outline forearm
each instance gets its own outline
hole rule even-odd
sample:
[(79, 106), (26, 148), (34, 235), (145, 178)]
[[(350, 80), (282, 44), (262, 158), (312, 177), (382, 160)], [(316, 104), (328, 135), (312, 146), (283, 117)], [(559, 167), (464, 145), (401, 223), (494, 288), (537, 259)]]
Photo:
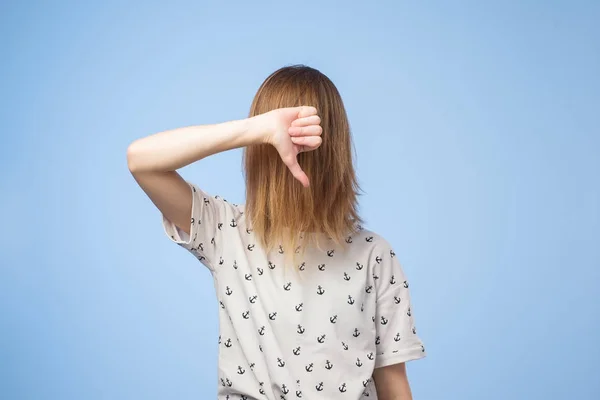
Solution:
[(210, 155), (232, 149), (264, 142), (265, 132), (261, 132), (255, 117), (211, 125), (191, 126), (161, 132), (136, 140), (128, 146), (127, 157), (129, 169), (133, 172), (164, 171), (174, 171)]

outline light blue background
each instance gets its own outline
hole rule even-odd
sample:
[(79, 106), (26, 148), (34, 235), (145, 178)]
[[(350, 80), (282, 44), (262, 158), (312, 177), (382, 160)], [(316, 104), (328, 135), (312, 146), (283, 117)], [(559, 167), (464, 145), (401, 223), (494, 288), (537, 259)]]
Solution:
[[(411, 282), (415, 318), (430, 356), (408, 364), (415, 399), (599, 399), (600, 321), (600, 156), (600, 3), (591, 1), (525, 1), (335, 2), (314, 0), (297, 2), (136, 1), (74, 2), (3, 1), (0, 7), (0, 147), (2, 228), (0, 235), (0, 399), (214, 399), (216, 394), (217, 306), (210, 274), (194, 258), (163, 236), (159, 213), (129, 175), (125, 149), (134, 139), (170, 128), (244, 118), (256, 89), (268, 74), (284, 64), (305, 63), (322, 70), (337, 84), (344, 98), (351, 121), (358, 157), (358, 173), (365, 193), (360, 206), (368, 226), (392, 242)], [(182, 170), (182, 176), (232, 201), (243, 202), (240, 150), (214, 156)]]

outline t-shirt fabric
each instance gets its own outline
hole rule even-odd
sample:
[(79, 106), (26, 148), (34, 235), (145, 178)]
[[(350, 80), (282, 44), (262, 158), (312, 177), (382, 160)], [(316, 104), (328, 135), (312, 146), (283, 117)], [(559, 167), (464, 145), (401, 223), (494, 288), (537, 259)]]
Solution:
[(425, 349), (416, 332), (410, 301), (408, 281), (392, 248), (384, 238), (369, 230), (362, 228), (346, 239), (345, 247), (336, 246), (332, 240), (326, 240), (325, 249), (307, 248), (297, 265), (284, 267), (285, 252), (291, 250), (280, 247), (268, 253), (261, 248), (244, 213), (244, 207), (230, 203), (218, 196), (211, 196), (189, 181), (193, 197), (190, 236), (162, 215), (164, 231), (172, 241), (191, 252), (212, 274), (219, 307), (218, 400), (225, 400), (269, 400), (378, 399), (371, 373), (376, 368), (425, 357)]

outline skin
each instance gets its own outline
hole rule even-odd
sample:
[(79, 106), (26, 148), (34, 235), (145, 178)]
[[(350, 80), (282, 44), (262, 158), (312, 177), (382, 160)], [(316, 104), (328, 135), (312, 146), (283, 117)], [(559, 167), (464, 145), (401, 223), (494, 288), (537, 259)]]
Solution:
[[(269, 144), (275, 147), (294, 177), (306, 187), (310, 184), (308, 178), (297, 162), (297, 155), (302, 152), (314, 150), (320, 146), (322, 130), (317, 110), (313, 107), (303, 106), (302, 107), (280, 108), (254, 117), (211, 125), (193, 126), (164, 131), (136, 140), (130, 144), (127, 150), (128, 168), (139, 185), (163, 215), (189, 235), (189, 221), (192, 205), (192, 194), (189, 186), (176, 170), (216, 153), (256, 144)], [(412, 399), (404, 364), (397, 364), (376, 369), (373, 374), (376, 389), (380, 400), (407, 400)]]
[(373, 373), (373, 380), (375, 384), (378, 400), (412, 400), (412, 396), (410, 387), (407, 376), (405, 363), (400, 363), (375, 369)]

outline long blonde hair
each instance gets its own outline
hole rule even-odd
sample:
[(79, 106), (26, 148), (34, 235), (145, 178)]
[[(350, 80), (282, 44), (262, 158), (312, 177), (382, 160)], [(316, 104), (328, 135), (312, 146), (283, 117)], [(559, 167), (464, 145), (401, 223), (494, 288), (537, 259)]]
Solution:
[(288, 254), (302, 253), (304, 245), (324, 235), (342, 245), (345, 237), (355, 231), (362, 220), (358, 214), (358, 198), (360, 190), (353, 163), (354, 151), (348, 118), (341, 96), (332, 81), (317, 69), (302, 65), (294, 65), (281, 68), (274, 72), (262, 83), (253, 100), (249, 113), (250, 117), (281, 107), (312, 106), (317, 108), (323, 130), (321, 146), (317, 150), (299, 153), (298, 162), (309, 178), (310, 186), (306, 189), (295, 179), (281, 159), (275, 148), (267, 144), (252, 145), (244, 149), (243, 159), (246, 184), (246, 216), (252, 224), (253, 231), (263, 247), (269, 251), (281, 244)]

